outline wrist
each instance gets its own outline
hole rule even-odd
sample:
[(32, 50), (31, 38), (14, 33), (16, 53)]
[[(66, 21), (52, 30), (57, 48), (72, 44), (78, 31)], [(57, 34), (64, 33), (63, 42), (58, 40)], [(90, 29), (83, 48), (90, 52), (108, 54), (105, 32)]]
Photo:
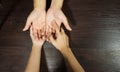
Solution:
[(50, 8), (57, 9), (62, 9), (63, 4), (63, 0), (52, 0), (52, 2)]
[(51, 7), (48, 9), (55, 11), (61, 11), (63, 9), (55, 7)]
[(51, 9), (56, 9), (61, 10), (63, 8), (59, 6), (50, 6)]
[(41, 49), (43, 47), (40, 45), (33, 44), (32, 46), (33, 50), (34, 48), (37, 49)]
[(37, 53), (41, 53), (42, 49), (41, 47), (34, 45), (33, 44), (31, 52)]
[(35, 10), (42, 11), (40, 10), (45, 11), (45, 8), (36, 7), (35, 6), (33, 10)]
[(46, 0), (34, 0), (34, 9), (46, 9)]
[(65, 54), (71, 51), (72, 50), (68, 47), (65, 47), (63, 48), (59, 51), (63, 54)]
[(47, 8), (43, 7), (40, 7), (34, 6), (34, 10), (37, 10), (35, 9), (40, 10), (45, 10)]

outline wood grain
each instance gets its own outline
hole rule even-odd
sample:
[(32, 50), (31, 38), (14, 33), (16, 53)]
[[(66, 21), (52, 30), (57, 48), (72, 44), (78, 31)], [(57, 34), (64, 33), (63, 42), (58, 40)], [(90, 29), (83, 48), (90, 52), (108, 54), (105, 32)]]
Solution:
[[(69, 33), (70, 41), (70, 46), (76, 57), (80, 63), (86, 71), (87, 72), (120, 72), (120, 68), (119, 70), (120, 64), (120, 19), (120, 0), (65, 0), (63, 8), (63, 10), (66, 15), (73, 30), (71, 32), (67, 32)], [(2, 23), (0, 33), (0, 72), (23, 72), (25, 67), (28, 60), (29, 54), (31, 50), (31, 44), (32, 46), (31, 40), (29, 36), (29, 31), (25, 32), (22, 32), (22, 28), (24, 27), (27, 17), (32, 10), (33, 8), (32, 0), (19, 0), (18, 4), (13, 4), (17, 1), (15, 0), (1, 0), (0, 5), (2, 4), (2, 6), (0, 6), (0, 23)], [(42, 55), (42, 62), (41, 66), (42, 72), (66, 72), (66, 69), (63, 57), (62, 56), (50, 43), (46, 42), (43, 47), (44, 47)], [(10, 10), (13, 5), (16, 6), (11, 10)]]

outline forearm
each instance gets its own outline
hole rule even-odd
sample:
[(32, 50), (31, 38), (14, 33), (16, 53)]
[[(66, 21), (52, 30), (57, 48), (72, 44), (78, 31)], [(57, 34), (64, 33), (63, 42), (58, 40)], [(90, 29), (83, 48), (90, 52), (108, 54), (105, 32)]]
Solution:
[(65, 49), (60, 52), (63, 54), (63, 55), (65, 59), (66, 63), (68, 63), (69, 67), (73, 69), (71, 70), (74, 72), (86, 72), (84, 70), (75, 57), (70, 48), (65, 48)]
[(41, 54), (41, 48), (37, 46), (34, 45), (33, 44), (32, 49), (29, 59), (27, 66), (25, 70), (25, 72), (39, 72), (40, 68), (39, 70), (40, 66), (40, 62)]
[(52, 0), (51, 6), (49, 7), (54, 8), (61, 9), (63, 5), (63, 1), (65, 0)]
[(37, 9), (35, 8), (40, 9), (45, 9), (46, 7), (46, 0), (33, 0), (34, 4), (34, 9)]

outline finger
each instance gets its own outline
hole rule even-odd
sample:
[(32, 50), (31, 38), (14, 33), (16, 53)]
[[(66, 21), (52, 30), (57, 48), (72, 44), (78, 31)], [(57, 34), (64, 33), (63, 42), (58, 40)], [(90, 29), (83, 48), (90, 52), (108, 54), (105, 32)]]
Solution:
[(61, 32), (68, 40), (68, 37), (63, 28), (61, 28)]
[(46, 36), (49, 32), (50, 27), (48, 25), (46, 28)]
[(67, 30), (71, 31), (72, 29), (69, 25), (68, 20), (65, 18), (63, 21), (63, 23), (65, 26)]
[(40, 40), (39, 35), (37, 31), (36, 39), (39, 40), (39, 38)]
[(63, 28), (61, 28), (61, 33), (65, 34), (65, 32)]
[(46, 28), (45, 37), (48, 42), (48, 31), (49, 27), (47, 26), (46, 25)]
[(50, 27), (48, 32), (49, 32), (50, 35), (52, 33), (52, 29)]
[(33, 33), (32, 26), (30, 28), (30, 36), (33, 37)]
[(46, 30), (45, 28), (46, 33), (45, 34), (47, 35), (49, 27), (46, 25)]
[(55, 33), (55, 29), (53, 28), (51, 28), (52, 33)]
[(42, 33), (43, 37), (45, 34), (45, 26), (43, 26), (42, 29), (43, 30)]
[(60, 31), (59, 27), (55, 21), (52, 22), (52, 23), (55, 30), (58, 35), (60, 32)]
[(34, 38), (38, 40), (38, 34), (37, 29), (34, 29), (33, 27), (33, 36), (36, 37)]
[(51, 43), (54, 43), (54, 39), (52, 35), (49, 37)]
[(23, 28), (23, 32), (24, 31), (28, 30), (31, 25), (31, 21), (27, 20), (25, 27)]
[(32, 39), (34, 40), (38, 40), (37, 34), (33, 32), (36, 30), (31, 26), (30, 29), (30, 34)]
[(40, 27), (39, 30), (41, 31), (41, 35), (44, 35), (45, 31), (44, 28), (45, 30), (45, 22), (44, 21), (40, 23)]
[(37, 30), (38, 36), (38, 38), (41, 38), (41, 29), (39, 30)]

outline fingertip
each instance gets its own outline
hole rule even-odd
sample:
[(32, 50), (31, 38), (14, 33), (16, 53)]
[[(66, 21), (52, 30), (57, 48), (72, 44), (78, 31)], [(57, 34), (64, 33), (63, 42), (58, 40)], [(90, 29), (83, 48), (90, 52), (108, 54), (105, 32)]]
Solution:
[(68, 28), (69, 31), (73, 31), (72, 30), (71, 26), (70, 28)]
[(25, 31), (25, 29), (22, 29), (22, 31)]
[(43, 34), (41, 38), (44, 40), (46, 40), (45, 34), (44, 36)]
[(27, 31), (29, 29), (30, 25), (28, 25), (24, 27), (23, 30), (23, 31)]
[(67, 30), (72, 31), (72, 29), (67, 22), (67, 24), (64, 23), (65, 26)]
[(28, 30), (24, 28), (23, 31), (24, 31)]
[(64, 21), (63, 19), (64, 26), (65, 26), (67, 30), (72, 31), (72, 29), (69, 24), (67, 19), (65, 19)]
[(50, 41), (51, 42), (55, 41), (54, 40), (52, 35), (49, 37)]
[(26, 31), (30, 28), (31, 24), (28, 20), (27, 20), (25, 27), (24, 26), (23, 31)]

